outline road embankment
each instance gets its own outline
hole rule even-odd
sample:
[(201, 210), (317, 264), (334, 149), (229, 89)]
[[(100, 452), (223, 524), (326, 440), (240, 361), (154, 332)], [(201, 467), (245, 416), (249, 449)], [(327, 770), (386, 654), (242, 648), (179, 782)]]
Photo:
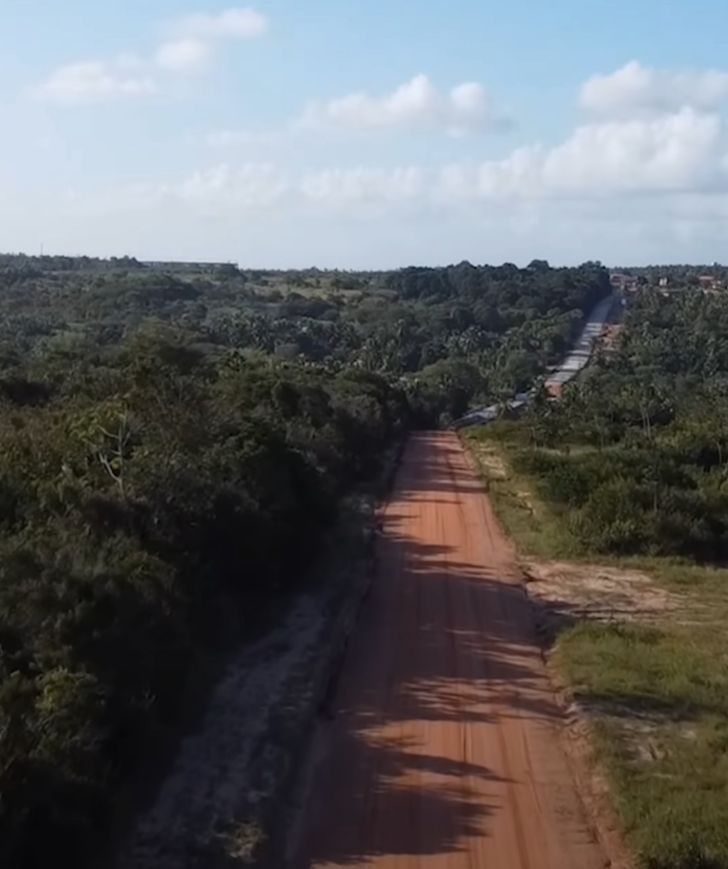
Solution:
[(324, 557), (312, 572), (311, 589), (294, 601), (280, 626), (255, 644), (242, 648), (229, 662), (198, 727), (183, 742), (171, 770), (149, 808), (140, 817), (116, 861), (116, 869), (193, 869), (234, 866), (281, 867), (284, 815), (282, 811), (316, 719), (332, 687), (373, 574), (374, 545), (378, 521), (378, 504), (391, 485), (401, 453), (401, 445), (386, 457), (382, 476), (367, 492), (361, 492), (346, 501)]

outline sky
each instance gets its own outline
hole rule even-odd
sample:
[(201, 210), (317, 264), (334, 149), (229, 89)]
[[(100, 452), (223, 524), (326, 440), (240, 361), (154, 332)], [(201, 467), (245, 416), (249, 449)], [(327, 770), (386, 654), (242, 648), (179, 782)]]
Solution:
[(240, 7), (206, 0), (128, 0), (114, 4), (77, 0), (0, 0), (0, 250), (234, 262), (249, 268), (387, 268), (460, 262), (525, 264), (537, 257), (562, 265), (598, 259), (610, 265), (728, 261), (728, 57), (724, 49), (728, 10), (725, 0), (399, 0), (264, 0)]

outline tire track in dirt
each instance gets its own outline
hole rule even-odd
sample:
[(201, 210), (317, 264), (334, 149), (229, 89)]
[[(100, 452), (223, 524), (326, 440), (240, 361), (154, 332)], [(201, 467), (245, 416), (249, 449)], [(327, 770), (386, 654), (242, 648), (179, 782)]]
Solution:
[(549, 685), (512, 547), (497, 524), (489, 501), (455, 434), (434, 432), (411, 438), (386, 512), (378, 552), (378, 573), (342, 671), (333, 721), (321, 722), (311, 754), (316, 760), (308, 778), (289, 862), (294, 869), (372, 866), (387, 869), (434, 867), (457, 869), (597, 869), (608, 864), (589, 823), (575, 787), (562, 746), (563, 715)]

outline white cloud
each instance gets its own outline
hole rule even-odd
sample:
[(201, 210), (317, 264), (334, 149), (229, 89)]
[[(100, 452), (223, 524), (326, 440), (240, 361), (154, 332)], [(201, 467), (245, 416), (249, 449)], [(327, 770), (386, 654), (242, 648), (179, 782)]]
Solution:
[(251, 8), (231, 8), (216, 15), (212, 14), (196, 14), (185, 17), (178, 24), (179, 31), (192, 36), (205, 39), (250, 39), (259, 37), (265, 34), (269, 28), (269, 21), (264, 15)]
[(207, 145), (214, 148), (232, 148), (253, 145), (270, 145), (280, 138), (282, 134), (271, 131), (261, 131), (238, 129), (221, 129), (211, 131), (206, 135), (204, 140)]
[[(210, 213), (233, 214), (268, 210), (274, 205), (286, 211), (315, 208), (316, 213), (348, 214), (393, 212), (400, 207), (458, 215), (466, 208), (482, 213), (505, 208), (547, 208), (557, 213), (569, 203), (574, 207), (614, 209), (636, 201), (665, 203), (674, 201), (711, 202), (728, 192), (728, 143), (720, 117), (685, 109), (658, 119), (615, 121), (580, 126), (560, 144), (550, 148), (538, 144), (516, 149), (502, 159), (453, 164), (435, 168), (414, 165), (334, 167), (290, 173), (272, 163), (221, 163), (194, 173), (174, 183), (131, 186), (104, 197), (104, 203), (115, 202), (121, 207), (146, 209), (169, 199)], [(237, 141), (241, 133), (219, 133), (222, 142)]]
[(266, 163), (248, 163), (238, 167), (232, 167), (228, 164), (221, 164), (193, 174), (179, 184), (163, 188), (164, 193), (178, 198), (183, 201), (211, 206), (218, 205), (236, 205), (246, 208), (267, 207), (278, 201), (289, 190), (289, 184), (285, 176), (276, 166)]
[(209, 58), (211, 53), (209, 44), (199, 39), (190, 37), (164, 43), (157, 49), (155, 60), (158, 67), (164, 70), (175, 72), (195, 71), (201, 68)]
[(615, 117), (647, 115), (676, 111), (684, 107), (708, 110), (717, 108), (728, 100), (728, 73), (716, 70), (698, 70), (676, 71), (647, 68), (634, 60), (610, 75), (596, 75), (589, 79), (581, 89), (580, 102), (584, 108), (603, 115)]
[[(29, 196), (26, 189), (11, 190), (16, 208), (0, 210), (0, 228), (12, 249), (28, 249), (42, 233), (48, 250), (106, 255), (134, 254), (143, 259), (175, 259), (183, 253), (188, 259), (234, 260), (249, 268), (293, 267), (394, 268), (408, 264), (431, 265), (462, 261), (528, 263), (535, 255), (556, 263), (575, 263), (597, 258), (614, 265), (652, 261), (707, 262), (722, 258), (728, 226), (728, 194), (714, 193), (635, 195), (625, 198), (556, 199), (459, 202), (429, 205), (426, 192), (408, 208), (386, 203), (380, 207), (330, 206), (302, 199), (294, 184), (269, 207), (220, 199), (217, 192), (208, 200), (181, 200), (179, 195), (158, 187), (153, 192), (116, 190), (78, 191), (78, 198)], [(427, 174), (427, 186), (436, 179)]]
[(57, 104), (80, 105), (123, 99), (146, 97), (156, 92), (156, 85), (152, 78), (143, 74), (143, 70), (131, 69), (127, 58), (117, 63), (109, 63), (100, 61), (80, 62), (59, 67), (42, 83), (32, 91), (37, 97)]
[(268, 19), (251, 8), (231, 8), (217, 15), (192, 15), (180, 20), (175, 28), (177, 36), (160, 44), (150, 59), (143, 59), (132, 53), (124, 53), (114, 60), (73, 63), (62, 66), (53, 71), (46, 80), (31, 90), (35, 96), (57, 104), (78, 105), (147, 96), (160, 90), (160, 82), (156, 79), (159, 73), (174, 74), (187, 73), (200, 70), (212, 55), (218, 41), (226, 39), (251, 39), (262, 35), (268, 30)]
[(707, 193), (728, 188), (728, 142), (719, 116), (684, 109), (657, 119), (616, 121), (580, 126), (562, 143), (550, 148), (539, 145), (518, 148), (503, 159), (471, 163), (458, 163), (431, 170), (413, 166), (390, 169), (362, 168), (326, 170), (304, 176), (299, 186), (306, 198), (319, 202), (333, 203), (370, 201), (395, 202), (427, 201), (450, 205), (465, 201), (482, 202), (521, 202), (563, 199), (581, 200), (688, 193)]
[(517, 149), (504, 159), (487, 161), (474, 166), (455, 165), (444, 168), (439, 174), (436, 195), (440, 200), (463, 199), (521, 200), (564, 197), (582, 198), (689, 191), (705, 191), (725, 187), (728, 177), (726, 161), (727, 145), (721, 120), (717, 115), (699, 113), (691, 109), (684, 110), (655, 119), (615, 121), (580, 126), (562, 143), (550, 149), (539, 145)]
[[(140, 228), (162, 227), (173, 247), (185, 236), (192, 246), (224, 246), (227, 258), (244, 249), (257, 263), (279, 265), (294, 249), (306, 261), (340, 264), (383, 265), (388, 262), (454, 260), (476, 256), (501, 259), (533, 258), (534, 252), (550, 258), (660, 259), (660, 251), (689, 260), (691, 250), (720, 256), (720, 243), (728, 228), (728, 135), (717, 106), (722, 98), (720, 80), (694, 74), (701, 87), (683, 88), (671, 111), (664, 109), (653, 87), (633, 87), (631, 97), (595, 96), (594, 87), (584, 105), (601, 114), (576, 128), (554, 145), (539, 143), (519, 147), (499, 159), (462, 161), (438, 167), (409, 164), (360, 165), (361, 151), (346, 164), (320, 168), (320, 144), (301, 136), (293, 144), (287, 138), (297, 131), (287, 124), (274, 131), (224, 129), (208, 134), (207, 143), (222, 148), (257, 144), (268, 162), (280, 151), (283, 163), (226, 161), (171, 181), (142, 183), (80, 194), (66, 207), (88, 236), (106, 215), (129, 228), (126, 237), (150, 243)], [(458, 133), (489, 128), (495, 116), (485, 90), (476, 83), (464, 83), (444, 93), (425, 76), (419, 76), (386, 96), (352, 95), (312, 108), (307, 121), (320, 126), (372, 130), (388, 128), (439, 130)], [(116, 78), (144, 82), (145, 64), (134, 57), (110, 67)], [(306, 148), (317, 147), (315, 163), (306, 164)], [(297, 171), (284, 163), (295, 146)], [(182, 50), (177, 72), (188, 67)], [(152, 68), (162, 78), (157, 55)], [(183, 39), (213, 43), (190, 34)], [(684, 105), (689, 89), (693, 105)]]
[(148, 66), (146, 62), (137, 54), (130, 52), (126, 52), (117, 56), (114, 61), (114, 65), (118, 70), (130, 73), (142, 73), (147, 70)]
[(87, 218), (115, 214), (145, 214), (162, 209), (170, 209), (174, 213), (182, 211), (208, 216), (259, 213), (280, 202), (292, 189), (284, 172), (273, 164), (252, 162), (233, 166), (227, 163), (220, 163), (194, 172), (177, 180), (161, 182), (139, 181), (97, 189), (92, 192), (75, 189), (67, 192), (65, 198), (73, 213)]
[(551, 151), (546, 157), (543, 170), (545, 187), (559, 191), (589, 191), (615, 193), (626, 191), (661, 191), (699, 189), (726, 179), (721, 164), (725, 146), (720, 118), (712, 114), (703, 114), (686, 107), (675, 113), (651, 120), (618, 121), (580, 127), (565, 143)]
[(486, 92), (482, 85), (474, 82), (465, 82), (452, 89), (450, 96), (454, 123), (453, 130), (458, 133), (460, 123), (465, 131), (469, 127), (479, 127), (495, 120), (491, 115), (490, 101)]
[(433, 186), (433, 194), (438, 201), (448, 203), (464, 200), (503, 200), (529, 198), (538, 198), (543, 195), (543, 173), (544, 149), (539, 146), (518, 148), (504, 159), (487, 161), (478, 164), (456, 163), (445, 166), (437, 174), (437, 178)]
[(481, 84), (473, 82), (462, 83), (448, 92), (440, 91), (425, 74), (419, 74), (386, 96), (373, 96), (365, 92), (357, 92), (322, 103), (312, 103), (305, 112), (301, 124), (313, 126), (326, 125), (354, 129), (420, 128), (443, 129), (455, 135), (501, 125), (508, 121), (494, 111), (489, 95)]
[[(580, 126), (560, 144), (550, 147), (539, 144), (516, 149), (502, 159), (456, 163), (433, 168), (418, 165), (382, 166), (342, 166), (292, 173), (272, 163), (220, 163), (169, 184), (140, 185), (107, 195), (103, 202), (122, 203), (125, 210), (136, 205), (143, 210), (168, 199), (209, 213), (230, 215), (270, 210), (272, 206), (290, 213), (305, 211), (318, 214), (394, 214), (401, 206), (411, 213), (435, 211), (451, 217), (468, 212), (475, 214), (497, 213), (500, 209), (552, 209), (555, 215), (566, 208), (618, 213), (631, 210), (635, 202), (651, 203), (652, 213), (660, 213), (671, 202), (703, 203), (702, 207), (728, 195), (728, 141), (720, 116), (685, 109), (657, 119), (611, 121)], [(237, 141), (238, 133), (220, 134), (222, 141)]]
[(359, 167), (348, 169), (329, 169), (304, 175), (299, 184), (299, 190), (305, 199), (319, 203), (336, 206), (349, 203), (363, 203), (367, 202), (390, 203), (409, 201), (419, 198), (425, 190), (426, 174), (423, 169), (416, 167), (404, 167), (389, 169)]

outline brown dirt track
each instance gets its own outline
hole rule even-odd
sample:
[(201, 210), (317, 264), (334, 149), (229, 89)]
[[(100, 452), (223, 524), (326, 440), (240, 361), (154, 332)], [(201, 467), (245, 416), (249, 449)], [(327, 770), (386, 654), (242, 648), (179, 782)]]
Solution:
[(385, 869), (439, 867), (450, 869), (595, 869), (609, 862), (596, 841), (575, 788), (561, 741), (563, 716), (550, 687), (535, 636), (531, 611), (516, 566), (513, 550), (497, 524), (488, 499), (455, 434), (421, 434), (410, 440), (384, 520), (376, 580), (341, 673), (333, 720), (321, 724), (315, 742), (292, 863), (294, 867), (376, 866)]

